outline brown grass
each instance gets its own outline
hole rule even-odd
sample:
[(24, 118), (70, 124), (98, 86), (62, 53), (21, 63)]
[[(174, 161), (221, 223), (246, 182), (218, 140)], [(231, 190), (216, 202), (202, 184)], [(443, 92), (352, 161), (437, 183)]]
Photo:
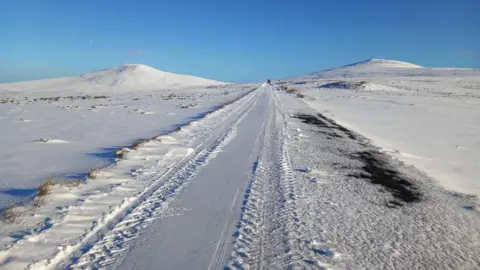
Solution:
[(90, 179), (96, 179), (98, 176), (99, 170), (101, 169), (97, 168), (91, 168), (88, 173), (87, 177)]
[(7, 223), (13, 223), (22, 215), (22, 211), (20, 211), (20, 207), (17, 206), (19, 205), (11, 204), (13, 205), (9, 205), (7, 208), (6, 207), (2, 213), (1, 217), (3, 221), (4, 221)]
[(73, 180), (65, 181), (54, 183), (64, 187), (71, 188), (79, 186), (83, 181), (80, 179), (77, 179)]
[(287, 93), (291, 93), (292, 94), (298, 92), (298, 89), (292, 88), (287, 88), (289, 89), (285, 90)]
[(47, 195), (49, 195), (51, 191), (53, 185), (55, 185), (55, 183), (52, 177), (48, 177), (39, 187), (35, 198), (35, 206), (40, 206), (44, 201)]
[(44, 197), (50, 193), (52, 187), (55, 183), (52, 177), (49, 177), (40, 185), (38, 190), (37, 193), (36, 197)]
[(142, 146), (143, 143), (148, 142), (148, 140), (139, 140), (135, 142), (130, 146), (131, 149), (135, 149), (136, 150), (141, 146)]
[(128, 148), (119, 148), (116, 152), (116, 156), (121, 159), (126, 159), (127, 157), (127, 153), (128, 153), (130, 149)]

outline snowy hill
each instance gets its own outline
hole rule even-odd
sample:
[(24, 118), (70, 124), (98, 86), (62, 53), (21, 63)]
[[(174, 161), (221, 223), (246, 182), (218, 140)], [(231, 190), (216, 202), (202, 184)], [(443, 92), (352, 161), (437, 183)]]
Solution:
[(392, 76), (426, 76), (430, 77), (447, 76), (455, 76), (459, 75), (466, 76), (480, 76), (480, 69), (456, 68), (427, 68), (414, 64), (400, 61), (381, 59), (370, 59), (367, 60), (343, 66), (338, 68), (334, 68), (312, 73), (306, 76), (302, 76), (301, 78), (337, 78), (341, 77), (345, 78), (352, 77)]
[(0, 84), (0, 91), (42, 92), (72, 91), (91, 92), (119, 92), (137, 90), (146, 90), (178, 88), (192, 86), (218, 85), (225, 83), (199, 77), (172, 73), (161, 71), (145, 65), (135, 64), (126, 64), (106, 69), (99, 71), (87, 73), (77, 77), (69, 77), (4, 84)]
[(342, 69), (354, 67), (357, 68), (420, 68), (423, 66), (416, 65), (411, 63), (393, 60), (379, 59), (369, 59), (359, 62), (355, 63), (341, 67)]

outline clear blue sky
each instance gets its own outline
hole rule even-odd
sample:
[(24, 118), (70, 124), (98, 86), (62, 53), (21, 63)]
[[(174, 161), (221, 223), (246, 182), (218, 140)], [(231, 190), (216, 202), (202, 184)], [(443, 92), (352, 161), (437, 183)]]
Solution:
[(382, 0), (367, 1), (353, 0), (280, 0), (272, 1), (252, 0), (232, 1), (226, 0), (178, 1), (62, 0), (1, 0), (0, 8), (0, 81), (14, 81), (75, 75), (125, 63), (141, 63), (166, 71), (196, 75), (219, 80), (238, 82), (254, 81), (299, 75), (371, 58), (383, 58), (406, 61), (425, 66), (480, 67), (480, 0), (400, 0), (396, 1)]

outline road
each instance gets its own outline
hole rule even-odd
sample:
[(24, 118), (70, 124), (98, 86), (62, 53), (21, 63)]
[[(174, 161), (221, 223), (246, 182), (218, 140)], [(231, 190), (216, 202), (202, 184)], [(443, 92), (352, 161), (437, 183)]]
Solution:
[[(155, 269), (159, 265), (163, 269), (193, 269), (222, 268), (230, 257), (231, 240), (239, 214), (244, 191), (252, 174), (252, 166), (258, 153), (264, 122), (268, 117), (269, 97), (268, 93), (264, 91), (260, 96), (253, 108), (238, 126), (238, 130), (235, 137), (223, 149), (191, 182), (186, 190), (179, 194), (178, 200), (173, 207), (185, 209), (182, 214), (151, 225), (141, 238), (136, 246), (132, 249), (119, 269)], [(161, 257), (158, 253), (158, 249), (162, 251)]]
[(466, 196), (454, 195), (435, 185), (430, 178), (415, 168), (406, 166), (382, 153), (369, 140), (311, 109), (299, 98), (265, 84), (217, 114), (198, 120), (198, 124), (207, 128), (195, 136), (194, 153), (163, 175), (161, 184), (112, 227), (102, 238), (83, 246), (80, 256), (71, 259), (69, 266), (73, 269), (105, 268), (110, 269), (376, 269), (477, 269), (480, 263), (478, 252), (480, 245), (480, 213), (467, 205), (472, 201)]

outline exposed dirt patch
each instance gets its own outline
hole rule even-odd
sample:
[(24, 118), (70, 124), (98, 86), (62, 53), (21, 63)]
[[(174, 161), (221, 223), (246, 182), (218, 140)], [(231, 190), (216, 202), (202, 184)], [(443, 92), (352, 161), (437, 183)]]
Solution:
[(394, 208), (400, 207), (407, 203), (411, 203), (421, 201), (422, 195), (417, 189), (412, 180), (403, 174), (389, 163), (389, 157), (379, 151), (374, 147), (360, 140), (360, 137), (352, 131), (338, 124), (334, 121), (322, 115), (297, 114), (291, 117), (299, 119), (304, 123), (315, 126), (314, 132), (324, 135), (329, 140), (336, 140), (341, 145), (347, 143), (354, 143), (362, 150), (356, 151), (352, 150), (346, 151), (338, 149), (341, 155), (356, 163), (354, 161), (364, 164), (359, 167), (349, 167), (342, 164), (336, 164), (351, 172), (345, 176), (352, 178), (366, 180), (371, 183), (382, 187), (379, 192), (387, 191), (395, 198), (386, 203), (385, 207)]
[[(395, 198), (407, 203), (420, 201), (421, 195), (416, 189), (416, 188), (409, 180), (396, 170), (389, 168), (390, 167), (385, 160), (381, 157), (382, 153), (375, 153), (364, 151), (355, 154), (351, 157), (363, 162), (364, 164), (362, 173), (350, 174), (350, 176), (358, 178), (367, 179), (373, 184), (382, 186), (392, 193)], [(390, 201), (393, 205), (401, 206), (401, 203)]]

